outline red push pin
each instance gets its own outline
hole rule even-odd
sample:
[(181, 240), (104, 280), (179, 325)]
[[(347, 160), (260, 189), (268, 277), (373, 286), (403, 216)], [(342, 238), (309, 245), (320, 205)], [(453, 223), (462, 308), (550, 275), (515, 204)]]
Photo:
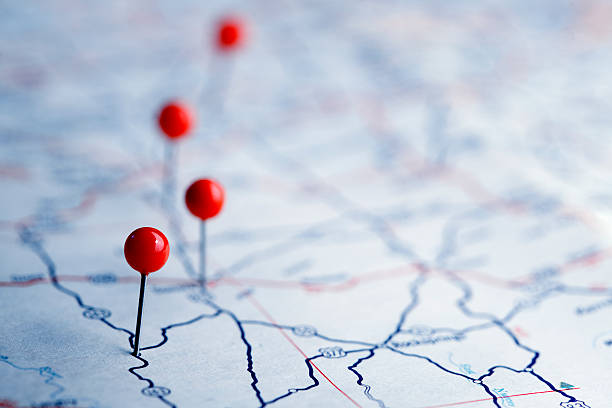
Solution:
[(218, 182), (208, 179), (199, 179), (190, 185), (186, 192), (185, 197), (186, 206), (192, 214), (201, 219), (200, 228), (200, 283), (202, 288), (206, 289), (206, 221), (211, 218), (215, 217), (222, 209), (224, 201), (224, 191), (222, 187)]
[(189, 133), (193, 124), (193, 115), (190, 108), (184, 103), (176, 101), (172, 101), (164, 106), (160, 112), (158, 118), (159, 125), (164, 134), (172, 141), (179, 139)]
[(232, 17), (222, 19), (218, 24), (217, 37), (217, 46), (222, 51), (231, 51), (237, 48), (243, 42), (243, 24), (239, 19)]
[(203, 103), (207, 106), (206, 110), (203, 114), (206, 118), (205, 122), (218, 123), (220, 118), (224, 116), (225, 110), (226, 98), (232, 81), (236, 52), (244, 42), (245, 38), (245, 25), (242, 19), (232, 16), (227, 16), (217, 20), (214, 24), (211, 32), (207, 30), (205, 40), (207, 44), (211, 42), (213, 54), (209, 59), (210, 64), (207, 74), (208, 79), (200, 92)]
[(126, 260), (130, 266), (141, 274), (140, 290), (137, 319), (134, 344), (134, 349), (132, 355), (138, 356), (142, 312), (146, 280), (147, 275), (162, 268), (166, 262), (169, 256), (169, 244), (167, 239), (163, 233), (156, 229), (151, 227), (142, 227), (135, 230), (127, 237), (124, 247), (124, 253)]
[(168, 204), (173, 202), (175, 192), (176, 178), (176, 164), (177, 148), (174, 143), (187, 135), (191, 130), (193, 126), (194, 118), (192, 111), (185, 103), (177, 101), (173, 101), (166, 104), (161, 110), (158, 116), (158, 124), (163, 133), (170, 142), (166, 144), (165, 154), (164, 175), (164, 181), (162, 203), (166, 208)]

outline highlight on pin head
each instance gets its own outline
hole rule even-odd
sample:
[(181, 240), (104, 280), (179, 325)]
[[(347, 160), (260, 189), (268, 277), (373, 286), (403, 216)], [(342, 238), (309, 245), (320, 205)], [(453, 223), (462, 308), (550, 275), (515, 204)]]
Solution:
[(161, 131), (171, 140), (175, 140), (186, 136), (191, 130), (193, 126), (194, 118), (191, 108), (184, 102), (178, 101), (172, 101), (164, 105), (158, 115), (158, 121)]
[(133, 231), (127, 238), (124, 245), (124, 254), (127, 262), (130, 266), (141, 274), (145, 276), (162, 268), (168, 259), (170, 248), (169, 243), (165, 235), (160, 231), (151, 227), (142, 227)]
[(192, 214), (204, 221), (214, 217), (221, 211), (224, 203), (224, 192), (223, 188), (217, 181), (210, 179), (199, 179), (192, 183), (187, 190), (185, 196), (185, 202), (187, 207)]

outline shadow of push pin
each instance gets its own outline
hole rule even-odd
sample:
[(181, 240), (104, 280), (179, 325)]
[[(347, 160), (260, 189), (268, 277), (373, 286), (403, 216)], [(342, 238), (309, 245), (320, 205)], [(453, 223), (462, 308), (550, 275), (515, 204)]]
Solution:
[(215, 217), (221, 210), (224, 202), (224, 191), (222, 187), (218, 182), (208, 179), (199, 179), (190, 185), (185, 194), (185, 202), (188, 209), (192, 214), (200, 219), (200, 244), (199, 248), (200, 258), (200, 263), (199, 280), (202, 289), (206, 291), (206, 221), (211, 218)]
[(138, 308), (134, 345), (133, 356), (138, 356), (141, 323), (146, 279), (147, 275), (162, 268), (166, 262), (169, 256), (169, 244), (167, 239), (163, 233), (156, 229), (151, 227), (142, 227), (135, 230), (127, 237), (124, 247), (124, 254), (127, 262), (130, 266), (141, 274), (140, 290)]

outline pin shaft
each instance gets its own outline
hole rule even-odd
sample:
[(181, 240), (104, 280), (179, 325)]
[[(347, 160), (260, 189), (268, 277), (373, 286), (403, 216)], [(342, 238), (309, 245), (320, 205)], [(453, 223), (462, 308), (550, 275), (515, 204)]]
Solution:
[(206, 221), (202, 220), (200, 223), (200, 245), (199, 249), (200, 259), (200, 271), (199, 269), (200, 274), (199, 278), (201, 287), (202, 289), (206, 290)]
[(138, 356), (141, 324), (143, 305), (145, 289), (146, 279), (146, 274), (141, 274), (140, 290), (139, 299), (137, 318), (135, 334), (133, 356)]
[(177, 145), (173, 142), (166, 142), (164, 153), (163, 183), (162, 200), (162, 207), (166, 209), (171, 209), (174, 203), (176, 188), (176, 174), (177, 152)]

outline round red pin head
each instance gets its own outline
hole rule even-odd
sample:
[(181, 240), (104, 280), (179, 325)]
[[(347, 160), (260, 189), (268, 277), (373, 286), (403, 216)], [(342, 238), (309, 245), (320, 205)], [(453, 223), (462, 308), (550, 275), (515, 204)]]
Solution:
[(218, 48), (224, 51), (228, 51), (234, 49), (242, 43), (243, 37), (243, 26), (242, 22), (235, 18), (225, 18), (220, 21), (218, 25), (217, 40)]
[(214, 180), (206, 179), (200, 179), (191, 184), (186, 192), (185, 197), (186, 206), (193, 215), (204, 221), (215, 216), (221, 211), (224, 201), (224, 191), (221, 185)]
[(170, 102), (163, 107), (159, 114), (158, 118), (159, 126), (166, 136), (171, 139), (178, 139), (185, 135), (191, 130), (193, 123), (193, 116), (191, 110), (186, 104), (179, 102)]
[(127, 237), (124, 247), (124, 253), (126, 260), (131, 267), (143, 275), (147, 275), (162, 268), (166, 262), (169, 256), (169, 244), (167, 239), (163, 233), (156, 229), (151, 227), (142, 227), (135, 230)]

